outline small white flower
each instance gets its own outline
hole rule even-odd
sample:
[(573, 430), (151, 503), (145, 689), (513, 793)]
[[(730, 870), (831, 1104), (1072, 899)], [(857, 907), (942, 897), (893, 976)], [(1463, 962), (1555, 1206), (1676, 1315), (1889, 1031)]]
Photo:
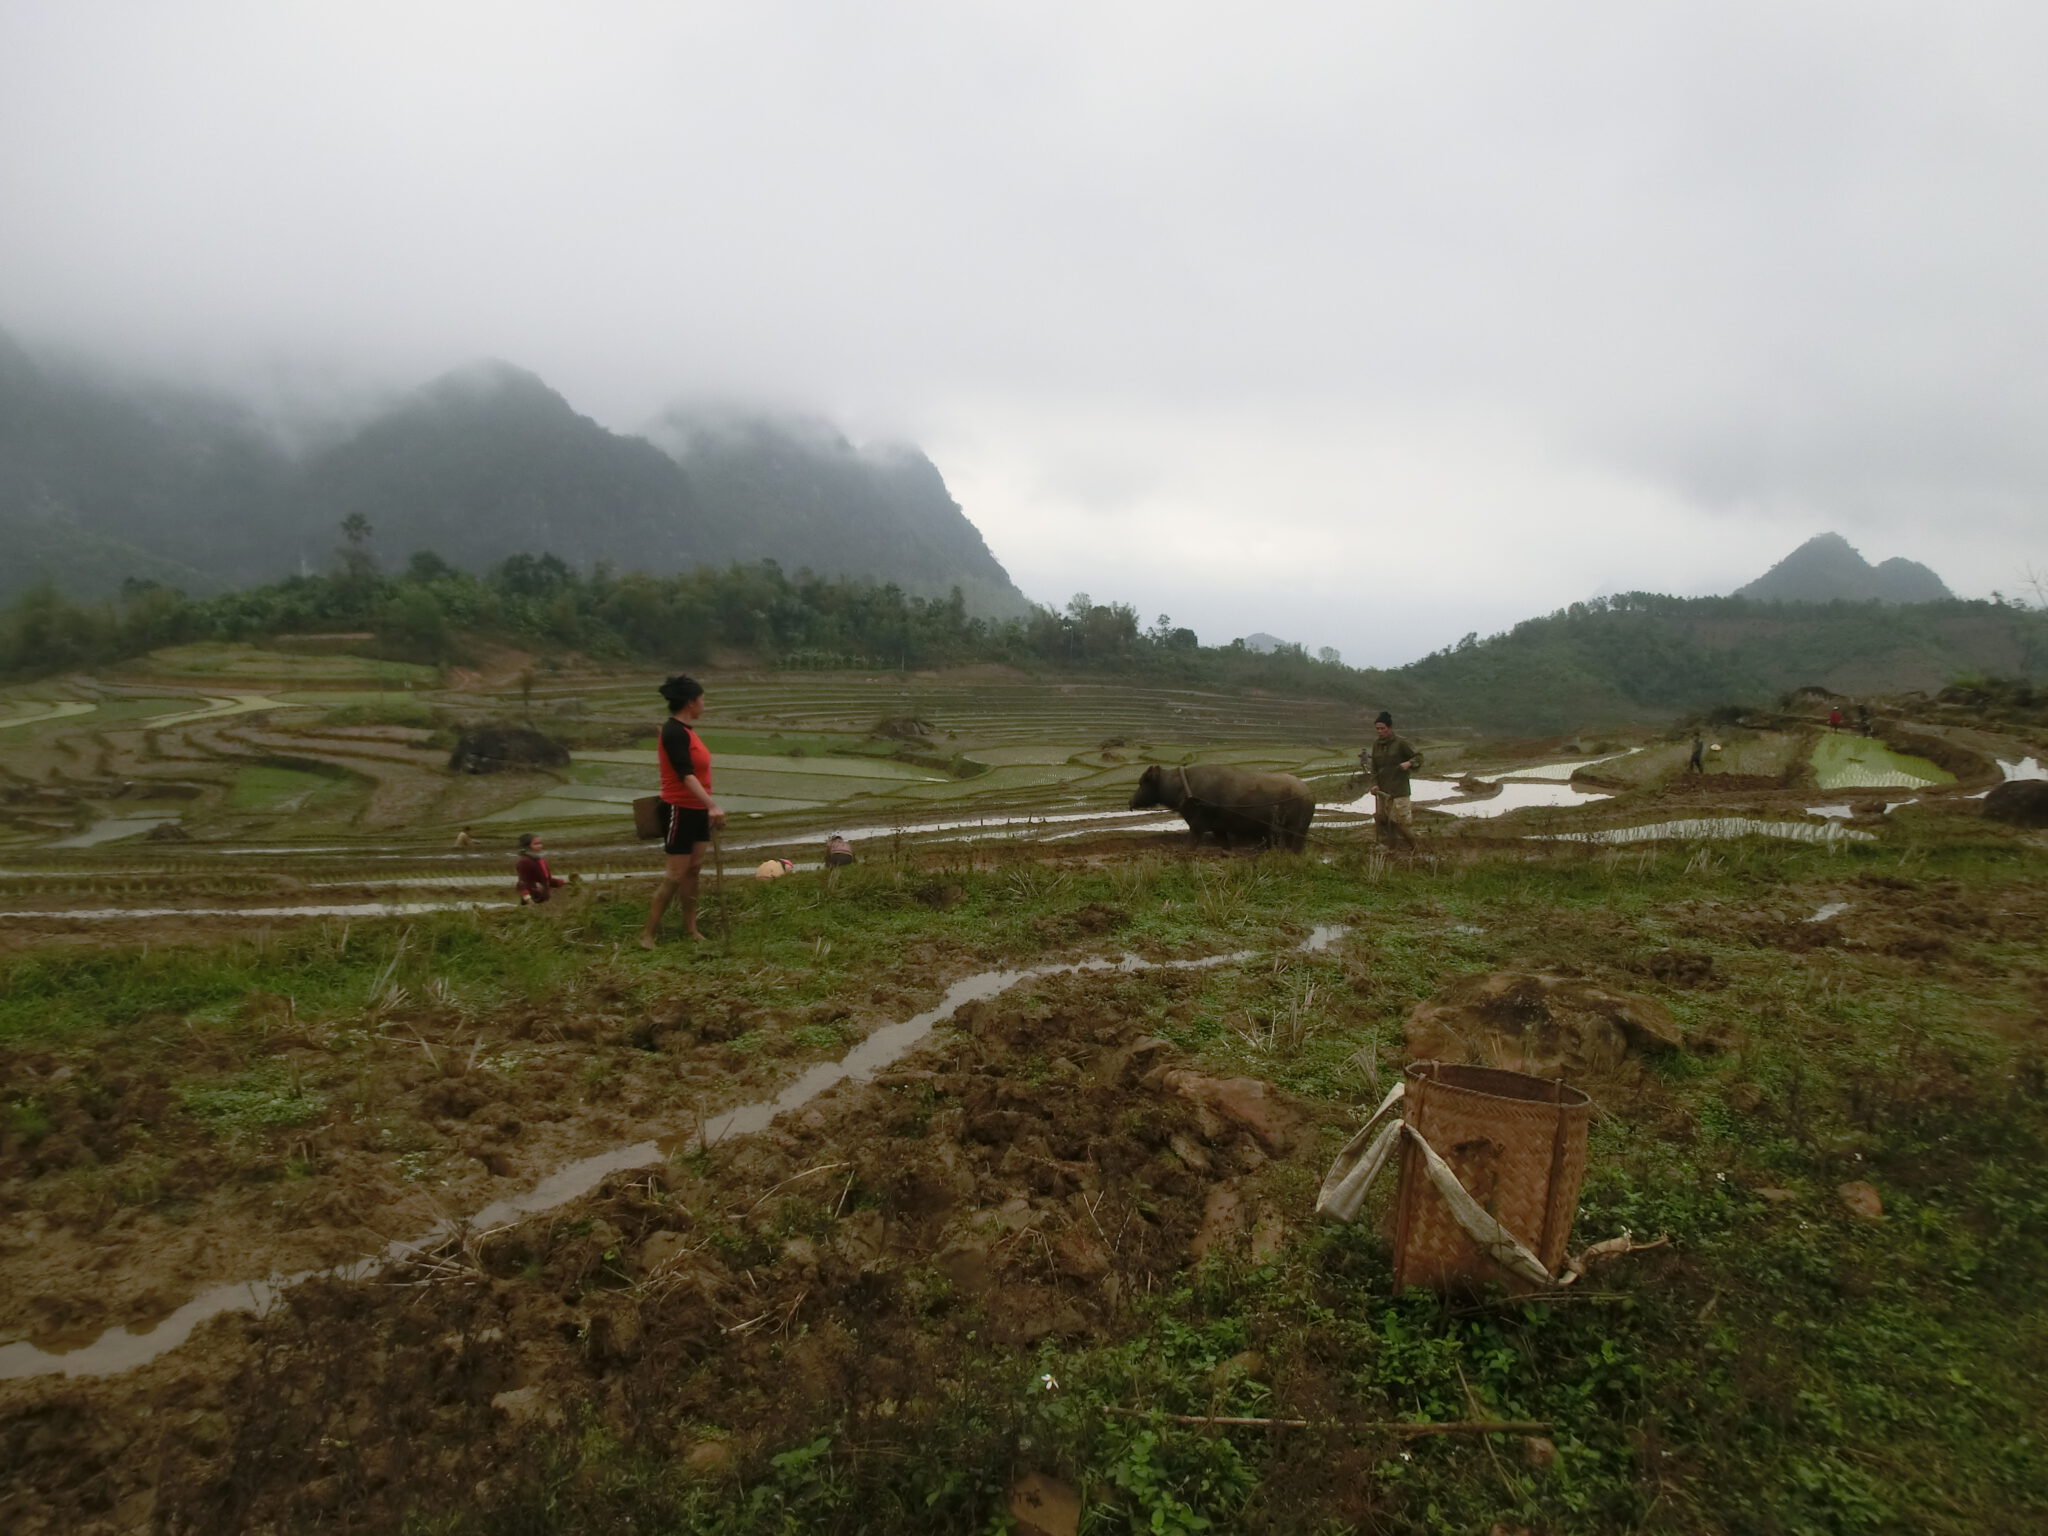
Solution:
[(1042, 1388), (1047, 1391), (1057, 1390), (1059, 1385), (1055, 1378), (1050, 1373), (1046, 1373), (1041, 1376)]

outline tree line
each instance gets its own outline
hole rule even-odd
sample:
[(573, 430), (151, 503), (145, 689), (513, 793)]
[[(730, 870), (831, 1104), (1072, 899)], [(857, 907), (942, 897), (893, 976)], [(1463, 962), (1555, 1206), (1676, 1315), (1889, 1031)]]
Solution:
[(970, 614), (958, 588), (944, 599), (911, 595), (893, 583), (786, 572), (772, 560), (663, 575), (575, 567), (551, 554), (517, 554), (476, 575), (424, 550), (395, 574), (379, 569), (366, 519), (347, 518), (331, 570), (196, 600), (156, 582), (130, 580), (111, 602), (79, 603), (46, 586), (27, 590), (0, 614), (0, 677), (25, 678), (122, 661), (162, 646), (208, 640), (259, 644), (276, 635), (368, 630), (376, 655), (431, 664), (458, 664), (479, 640), (674, 670), (738, 655), (777, 670), (912, 670), (991, 661), (1035, 671), (1099, 672), (1164, 684), (1334, 699), (1392, 710), (1406, 722), (1468, 724), (1540, 736), (1598, 723), (1660, 720), (1717, 706), (1762, 706), (1789, 689), (1910, 659), (1917, 674), (2048, 679), (2048, 612), (2012, 601), (1804, 603), (1632, 593), (1572, 605), (1483, 640), (1475, 634), (1397, 670), (1359, 670), (1295, 644), (1255, 651), (1242, 640), (1211, 647), (1164, 614), (1145, 625), (1132, 607), (1079, 594), (1061, 609), (1036, 607), (1027, 618), (992, 620)]
[(440, 665), (460, 663), (477, 637), (549, 652), (690, 668), (736, 652), (783, 669), (920, 669), (975, 662), (1141, 674), (1149, 679), (1365, 700), (1369, 674), (1344, 666), (1332, 650), (1312, 657), (1298, 644), (1256, 652), (1240, 641), (1209, 648), (1165, 614), (1146, 626), (1132, 607), (1079, 594), (1062, 609), (1038, 608), (1027, 618), (995, 621), (971, 615), (957, 587), (945, 598), (916, 597), (893, 583), (785, 572), (772, 560), (658, 576), (597, 566), (585, 573), (551, 554), (510, 556), (479, 575), (460, 570), (433, 552), (417, 552), (399, 573), (382, 572), (370, 550), (370, 526), (359, 517), (346, 520), (333, 569), (196, 600), (157, 582), (132, 580), (108, 603), (78, 603), (47, 584), (27, 590), (0, 614), (0, 675), (17, 679), (116, 663), (160, 647), (202, 641), (257, 643), (276, 635), (363, 630), (375, 634), (374, 650), (388, 658)]

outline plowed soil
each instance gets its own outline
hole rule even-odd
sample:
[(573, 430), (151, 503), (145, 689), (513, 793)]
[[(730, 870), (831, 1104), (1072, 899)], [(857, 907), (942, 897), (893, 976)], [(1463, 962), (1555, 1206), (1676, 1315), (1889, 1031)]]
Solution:
[[(613, 1179), (571, 1212), (451, 1240), (373, 1285), (307, 1282), (268, 1317), (223, 1316), (179, 1353), (117, 1380), (0, 1385), (0, 1447), (15, 1470), (12, 1530), (394, 1529), (428, 1483), (465, 1487), (486, 1503), (521, 1474), (520, 1444), (535, 1431), (586, 1418), (627, 1442), (656, 1437), (715, 1477), (788, 1432), (794, 1406), (831, 1400), (856, 1421), (930, 1411), (933, 1386), (986, 1346), (1024, 1352), (1040, 1340), (1114, 1337), (1126, 1299), (1159, 1289), (1200, 1254), (1277, 1248), (1308, 1175), (1309, 1111), (1264, 1084), (1194, 1073), (1169, 1044), (1133, 1031), (1126, 993), (1171, 994), (1195, 983), (1173, 976), (1058, 979), (962, 1012), (953, 1032), (873, 1085), (839, 1088), (764, 1134)], [(486, 1140), (527, 1101), (472, 1113)], [(362, 1230), (346, 1221), (325, 1229), (344, 1245)]]

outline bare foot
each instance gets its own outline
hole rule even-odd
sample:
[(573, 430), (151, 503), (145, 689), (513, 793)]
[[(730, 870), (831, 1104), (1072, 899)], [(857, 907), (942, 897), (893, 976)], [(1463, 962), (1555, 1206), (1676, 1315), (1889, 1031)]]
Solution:
[(639, 946), (646, 950), (654, 950), (657, 946), (656, 937), (652, 934), (643, 932), (639, 940)]
[(687, 937), (694, 941), (702, 942), (704, 937), (700, 931), (694, 927), (687, 930)]

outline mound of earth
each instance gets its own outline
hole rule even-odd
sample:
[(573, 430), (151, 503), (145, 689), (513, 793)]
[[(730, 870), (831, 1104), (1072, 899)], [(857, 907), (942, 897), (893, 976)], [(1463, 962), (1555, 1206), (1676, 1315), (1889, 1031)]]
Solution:
[(1614, 990), (1584, 979), (1539, 972), (1508, 971), (1464, 977), (1411, 1011), (1403, 1029), (1410, 1058), (1507, 1068), (1543, 1078), (1609, 1076), (1641, 1051), (1682, 1046), (1682, 1037), (1670, 1013), (1655, 1001)]
[(448, 766), (451, 771), (478, 774), (525, 768), (563, 768), (570, 763), (570, 753), (564, 745), (538, 731), (524, 727), (492, 724), (478, 727), (464, 733), (451, 754)]
[(2001, 784), (1990, 791), (1984, 800), (1983, 815), (1987, 818), (2026, 828), (2048, 828), (2048, 780), (2014, 780)]
[(936, 728), (928, 721), (913, 716), (888, 716), (878, 721), (870, 734), (885, 739), (909, 741), (920, 741), (928, 739), (936, 734)]
[(1738, 792), (1753, 792), (1775, 790), (1785, 787), (1785, 780), (1777, 776), (1754, 774), (1709, 772), (1697, 774), (1682, 774), (1663, 783), (1656, 792), (1664, 796), (1695, 798), (1715, 796)]

